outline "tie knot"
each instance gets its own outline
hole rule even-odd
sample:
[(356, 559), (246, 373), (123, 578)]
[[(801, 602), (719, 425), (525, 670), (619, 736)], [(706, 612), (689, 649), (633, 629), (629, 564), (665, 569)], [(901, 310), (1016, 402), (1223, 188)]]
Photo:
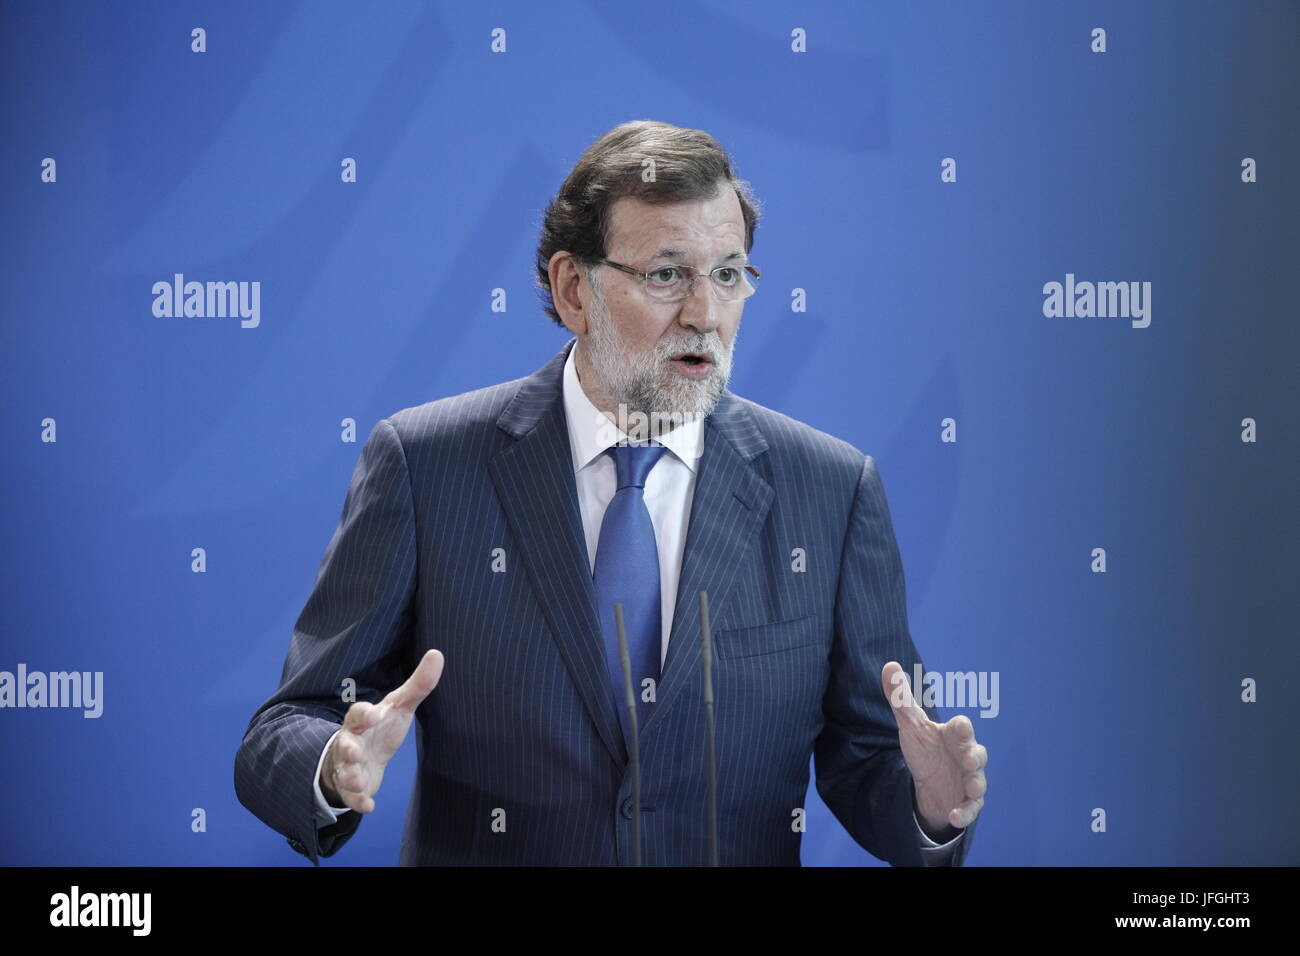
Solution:
[(629, 487), (643, 488), (648, 474), (666, 449), (661, 445), (646, 445), (638, 446), (616, 445), (605, 450), (614, 458), (617, 469), (617, 491)]

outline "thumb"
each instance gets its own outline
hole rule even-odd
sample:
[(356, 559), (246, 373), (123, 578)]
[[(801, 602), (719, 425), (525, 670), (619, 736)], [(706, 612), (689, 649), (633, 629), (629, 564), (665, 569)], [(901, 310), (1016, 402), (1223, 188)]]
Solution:
[(395, 709), (411, 713), (420, 705), (436, 686), (440, 679), (444, 664), (444, 658), (440, 650), (430, 649), (423, 657), (412, 674), (403, 684), (388, 695), (385, 702)]
[(912, 693), (906, 673), (898, 662), (890, 661), (884, 665), (881, 674), (884, 691), (900, 727), (906, 722), (913, 724), (928, 721), (928, 717), (917, 703)]

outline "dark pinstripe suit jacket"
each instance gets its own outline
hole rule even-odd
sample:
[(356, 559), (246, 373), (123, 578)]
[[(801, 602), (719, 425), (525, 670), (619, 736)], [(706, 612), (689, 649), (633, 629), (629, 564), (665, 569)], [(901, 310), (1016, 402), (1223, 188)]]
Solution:
[[(343, 719), (340, 685), (350, 676), (360, 699), (376, 701), (403, 681), (429, 647), (445, 653), (444, 675), (413, 721), (419, 766), (404, 829), (401, 864), (627, 864), (631, 858), (630, 787), (626, 750), (607, 673), (577, 500), (562, 399), (562, 368), (572, 342), (529, 377), (400, 411), (375, 425), (356, 465), (339, 522), (295, 629), (278, 690), (255, 712), (236, 756), (235, 787), (242, 803), (314, 862), (339, 850), (363, 819), (352, 811), (326, 827), (316, 818), (312, 779), (322, 747)], [(813, 754), (818, 792), (859, 845), (889, 863), (921, 865), (909, 776), (879, 674), (885, 661), (898, 660), (910, 676), (917, 654), (907, 628), (903, 571), (875, 462), (848, 444), (727, 391), (707, 421), (672, 632), (653, 712), (640, 731), (645, 863), (698, 865), (706, 861), (703, 722), (697, 593), (709, 594), (713, 632), (720, 863), (799, 865), (800, 819)], [(952, 862), (960, 864), (974, 835), (971, 825)], [(504, 551), (505, 571), (492, 570), (496, 548)]]

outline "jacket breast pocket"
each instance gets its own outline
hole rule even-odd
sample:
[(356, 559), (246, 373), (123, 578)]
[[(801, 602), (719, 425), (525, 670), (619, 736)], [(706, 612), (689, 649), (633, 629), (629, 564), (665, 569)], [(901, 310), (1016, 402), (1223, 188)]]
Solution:
[(802, 617), (790, 620), (765, 624), (720, 630), (713, 635), (715, 653), (719, 660), (729, 660), (767, 655), (823, 643), (823, 639), (818, 623), (818, 615), (813, 613)]

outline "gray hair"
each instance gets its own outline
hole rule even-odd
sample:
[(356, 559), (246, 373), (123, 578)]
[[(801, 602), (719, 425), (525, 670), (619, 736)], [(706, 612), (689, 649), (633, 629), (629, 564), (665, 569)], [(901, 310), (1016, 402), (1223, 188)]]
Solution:
[[(729, 155), (713, 137), (702, 131), (650, 120), (624, 122), (601, 136), (581, 156), (544, 212), (535, 262), (537, 284), (544, 311), (559, 325), (564, 325), (554, 305), (549, 276), (549, 262), (557, 251), (568, 251), (587, 267), (588, 278), (594, 277), (595, 259), (606, 257), (610, 210), (617, 198), (632, 197), (651, 204), (713, 199), (721, 187), (729, 185), (736, 193), (744, 220), (746, 253), (752, 249), (754, 233), (761, 214), (761, 204), (746, 181), (737, 178)], [(649, 183), (642, 178), (645, 160), (653, 160), (655, 177)]]

